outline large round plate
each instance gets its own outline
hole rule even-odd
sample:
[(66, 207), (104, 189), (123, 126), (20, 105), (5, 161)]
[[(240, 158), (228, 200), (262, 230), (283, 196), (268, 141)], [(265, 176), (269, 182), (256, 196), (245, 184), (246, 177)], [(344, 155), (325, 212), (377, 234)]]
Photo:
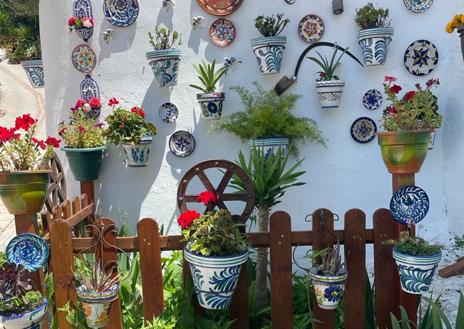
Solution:
[(87, 73), (91, 73), (95, 67), (97, 62), (96, 55), (92, 48), (87, 45), (83, 44), (75, 47), (72, 53), (72, 57), (71, 57), (73, 65), (78, 72)]
[(429, 211), (429, 199), (425, 191), (419, 187), (415, 186), (406, 186), (399, 189), (393, 196), (390, 203), (390, 210), (395, 220), (403, 224), (417, 224), (423, 220)]
[(352, 125), (350, 130), (352, 138), (359, 143), (367, 143), (371, 141), (375, 138), (377, 131), (377, 126), (375, 122), (371, 119), (367, 117), (361, 117), (354, 121)]
[(383, 99), (381, 92), (375, 89), (370, 89), (364, 94), (363, 99), (363, 104), (367, 110), (375, 110), (379, 108), (381, 106)]
[(309, 43), (313, 43), (318, 41), (322, 38), (325, 29), (323, 21), (320, 17), (316, 15), (311, 14), (302, 18), (299, 24), (298, 29), (299, 34), (301, 38), (305, 41)]
[(418, 76), (422, 76), (426, 75), (430, 73), (436, 68), (439, 58), (438, 51), (434, 44), (427, 40), (417, 40), (410, 45), (407, 49), (404, 55), (404, 63), (407, 70), (412, 74)]
[(404, 0), (405, 7), (410, 11), (416, 13), (422, 13), (428, 10), (431, 6), (433, 4), (433, 0)]
[(170, 149), (173, 154), (179, 157), (184, 157), (188, 156), (193, 153), (195, 148), (196, 144), (194, 137), (188, 131), (178, 130), (170, 137), (169, 144)]
[(201, 8), (207, 12), (212, 15), (219, 16), (226, 16), (231, 14), (237, 10), (242, 4), (243, 0), (197, 0), (197, 1)]
[(23, 265), (26, 270), (33, 271), (37, 271), (47, 262), (49, 255), (49, 251), (48, 246), (42, 238), (34, 234), (29, 233), (26, 233), (15, 236), (9, 243), (6, 250), (6, 254), (8, 262)]
[(221, 47), (225, 47), (229, 45), (234, 41), (236, 34), (235, 26), (230, 20), (221, 18), (213, 22), (210, 28), (209, 33), (211, 39), (213, 43), (217, 46)]
[(159, 115), (163, 122), (170, 123), (175, 122), (178, 117), (179, 113), (178, 108), (172, 103), (165, 103), (160, 106), (159, 111)]
[(113, 25), (119, 27), (126, 27), (132, 25), (136, 21), (139, 14), (139, 5), (137, 0), (103, 0), (103, 8), (104, 14), (107, 20)]

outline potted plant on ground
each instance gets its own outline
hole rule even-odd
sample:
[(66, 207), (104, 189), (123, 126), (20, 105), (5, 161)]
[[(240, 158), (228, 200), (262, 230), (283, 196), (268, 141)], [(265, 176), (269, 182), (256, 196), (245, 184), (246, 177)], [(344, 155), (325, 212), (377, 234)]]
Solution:
[(252, 92), (240, 86), (233, 87), (240, 97), (242, 103), (245, 107), (245, 111), (233, 113), (223, 118), (221, 122), (216, 126), (217, 130), (229, 132), (237, 136), (243, 140), (249, 140), (248, 144), (250, 148), (257, 147), (264, 149), (266, 154), (273, 152), (281, 146), (284, 155), (288, 145), (290, 153), (297, 154), (298, 149), (296, 143), (299, 141), (313, 141), (325, 146), (325, 140), (321, 132), (314, 121), (308, 118), (297, 117), (293, 115), (292, 111), (297, 101), (301, 96), (293, 94), (283, 95), (279, 97), (274, 90), (265, 91), (259, 84), (255, 82), (256, 91)]
[(113, 111), (105, 120), (108, 125), (105, 131), (105, 135), (108, 141), (116, 145), (122, 145), (125, 152), (128, 166), (132, 166), (136, 167), (143, 166), (147, 166), (150, 154), (150, 148), (154, 137), (157, 133), (156, 127), (151, 123), (145, 121), (145, 114), (142, 108), (135, 106), (129, 111), (121, 107), (115, 108), (116, 103), (113, 107)]
[(178, 69), (181, 58), (181, 52), (177, 47), (181, 45), (181, 35), (176, 31), (171, 31), (165, 26), (161, 24), (155, 27), (154, 35), (149, 31), (149, 41), (155, 50), (146, 52), (146, 57), (154, 73), (157, 83), (159, 87), (169, 87), (177, 85), (178, 73)]
[(339, 108), (341, 98), (345, 84), (335, 73), (335, 72), (341, 63), (341, 59), (345, 53), (344, 51), (337, 57), (338, 48), (335, 48), (330, 61), (324, 56), (317, 52), (319, 58), (311, 57), (307, 58), (319, 65), (321, 69), (318, 73), (319, 77), (316, 81), (316, 90), (319, 96), (321, 107), (325, 109), (334, 109)]
[(204, 62), (198, 65), (194, 65), (198, 78), (202, 85), (191, 84), (190, 87), (200, 90), (202, 93), (197, 94), (197, 99), (201, 107), (202, 116), (207, 120), (216, 120), (221, 118), (223, 103), (225, 97), (223, 92), (216, 92), (218, 82), (227, 72), (227, 68), (223, 66), (219, 67), (216, 71), (216, 62), (214, 59), (211, 64)]
[(464, 58), (464, 14), (457, 14), (459, 15), (455, 15), (451, 21), (447, 23), (446, 28), (446, 32), (451, 33), (453, 33), (455, 29), (456, 29), (460, 36), (461, 42), (461, 50), (463, 58)]
[(89, 40), (93, 33), (94, 23), (93, 18), (91, 17), (81, 17), (81, 18), (74, 16), (73, 16), (68, 19), (67, 26), (69, 31), (72, 32), (73, 30), (77, 32), (75, 33), (86, 42)]
[(284, 18), (284, 14), (280, 13), (279, 14), (270, 16), (258, 16), (255, 20), (255, 26), (262, 35), (262, 37), (255, 38), (251, 40), (251, 44), (262, 74), (272, 74), (279, 73), (284, 52), (287, 40), (286, 36), (280, 36), (281, 33), (290, 21), (289, 19)]
[(320, 308), (328, 310), (336, 309), (344, 293), (346, 281), (348, 277), (348, 274), (343, 263), (342, 262), (340, 252), (340, 245), (338, 244), (327, 250), (323, 250), (322, 252), (313, 254), (313, 256), (322, 257), (322, 261), (321, 265), (316, 266), (309, 270), (309, 275), (313, 284), (317, 302)]
[[(59, 128), (59, 133), (64, 140), (66, 146), (61, 149), (65, 152), (71, 171), (77, 181), (92, 181), (97, 179), (100, 171), (103, 159), (103, 153), (106, 148), (103, 132), (102, 124), (95, 124), (94, 120), (88, 117), (88, 113), (89, 109), (77, 103), (76, 107), (72, 108), (69, 123), (61, 122)], [(112, 98), (109, 103), (112, 107)]]
[(393, 27), (390, 27), (391, 21), (389, 18), (389, 9), (375, 8), (372, 3), (369, 3), (365, 6), (356, 10), (356, 16), (355, 21), (360, 29), (357, 33), (358, 42), (362, 49), (365, 65), (383, 65), (386, 61), (387, 55), (394, 31)]
[(397, 97), (403, 88), (395, 83), (396, 78), (386, 76), (384, 85), (385, 93), (391, 104), (384, 110), (382, 124), (386, 131), (378, 132), (378, 142), (381, 148), (382, 156), (385, 164), (390, 173), (395, 174), (411, 174), (418, 173), (425, 159), (433, 130), (439, 128), (442, 123), (442, 116), (438, 111), (437, 97), (432, 93), (431, 88), (439, 84), (439, 80), (432, 78), (426, 82), (426, 88), (424, 89), (418, 84), (416, 84), (416, 90), (410, 91), (404, 94), (402, 98)]
[(54, 154), (54, 148), (59, 147), (60, 140), (49, 136), (46, 140), (41, 140), (36, 137), (37, 125), (37, 120), (33, 119), (28, 113), (24, 115), (16, 118), (14, 127), (8, 128), (0, 126), (0, 196), (9, 213), (16, 215), (35, 214), (41, 211), (45, 201), (49, 178), (50, 170), (45, 170), (48, 162)]
[(396, 262), (399, 273), (402, 289), (407, 292), (413, 294), (422, 294), (428, 292), (431, 283), (433, 279), (434, 273), (441, 259), (442, 251), (441, 253), (442, 246), (439, 244), (430, 244), (422, 238), (410, 235), (409, 231), (402, 231), (398, 240), (394, 241), (393, 256)]

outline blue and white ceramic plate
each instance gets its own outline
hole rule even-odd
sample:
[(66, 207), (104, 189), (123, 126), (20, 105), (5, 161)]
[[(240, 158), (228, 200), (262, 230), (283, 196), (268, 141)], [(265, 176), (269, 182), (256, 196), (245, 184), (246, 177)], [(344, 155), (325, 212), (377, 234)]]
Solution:
[(72, 57), (71, 58), (73, 65), (75, 69), (82, 73), (91, 73), (97, 64), (97, 60), (96, 55), (94, 51), (89, 45), (82, 44), (75, 47), (72, 53)]
[(415, 186), (406, 186), (399, 189), (393, 196), (390, 203), (390, 210), (395, 220), (403, 224), (417, 224), (423, 220), (429, 211), (429, 199), (425, 191), (419, 187)]
[(132, 25), (136, 21), (139, 14), (139, 5), (137, 0), (104, 0), (103, 3), (104, 8), (103, 8), (106, 19), (113, 25), (119, 27), (126, 27)]
[(179, 113), (178, 108), (172, 103), (163, 103), (159, 109), (159, 115), (163, 122), (170, 123), (175, 122), (178, 117)]
[(404, 0), (405, 7), (410, 11), (414, 13), (422, 13), (426, 11), (430, 8), (433, 3), (433, 0)]
[(170, 137), (169, 144), (170, 149), (173, 154), (179, 157), (186, 157), (192, 154), (195, 148), (196, 144), (195, 140), (192, 134), (186, 131), (180, 130), (177, 131)]
[(370, 89), (364, 94), (363, 99), (363, 105), (369, 110), (375, 110), (379, 108), (381, 106), (383, 99), (381, 92), (375, 89)]
[(26, 270), (33, 271), (37, 271), (47, 262), (49, 255), (49, 251), (47, 243), (40, 237), (34, 234), (28, 233), (18, 235), (11, 240), (8, 245), (6, 250), (6, 254), (8, 262), (23, 265)]
[(100, 99), (100, 94), (99, 87), (97, 83), (90, 75), (86, 75), (86, 76), (80, 85), (81, 94), (81, 98), (87, 101), (88, 101), (93, 98), (97, 98)]
[(438, 63), (439, 57), (438, 51), (434, 44), (427, 40), (417, 40), (410, 45), (407, 49), (404, 55), (404, 63), (407, 70), (412, 74), (418, 76), (422, 76), (430, 74), (436, 67)]
[(359, 143), (365, 144), (371, 141), (375, 138), (377, 130), (377, 126), (375, 122), (371, 119), (367, 117), (361, 117), (354, 121), (352, 125), (350, 130), (352, 138)]

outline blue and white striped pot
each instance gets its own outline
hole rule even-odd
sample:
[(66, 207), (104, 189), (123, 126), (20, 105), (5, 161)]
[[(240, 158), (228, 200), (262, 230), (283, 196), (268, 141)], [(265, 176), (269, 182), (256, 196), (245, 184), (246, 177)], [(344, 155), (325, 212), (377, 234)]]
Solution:
[(123, 144), (123, 148), (125, 152), (127, 164), (132, 167), (142, 167), (148, 165), (148, 161), (150, 156), (151, 146), (153, 139), (152, 137), (144, 137), (137, 145), (131, 144)]
[(221, 118), (223, 107), (223, 103), (225, 96), (223, 92), (216, 92), (212, 93), (205, 93), (197, 94), (197, 100), (201, 107), (201, 111), (202, 115), (205, 120), (218, 120)]
[(367, 29), (361, 30), (357, 32), (358, 42), (361, 47), (363, 54), (364, 61), (365, 65), (370, 66), (377, 65), (381, 65), (385, 64), (388, 53), (390, 42), (391, 44), (393, 33), (394, 35), (394, 29), (390, 27), (384, 27), (382, 28), (377, 28)]
[(21, 64), (24, 69), (25, 70), (31, 85), (35, 88), (40, 88), (44, 87), (45, 84), (44, 79), (44, 73), (42, 60), (28, 60), (26, 61), (22, 61)]
[(207, 257), (191, 252), (187, 246), (184, 250), (184, 256), (190, 267), (195, 291), (197, 296), (198, 302), (203, 308), (215, 310), (225, 309), (230, 306), (234, 292), (237, 286), (242, 266), (247, 260), (249, 251), (237, 255), (229, 256), (216, 256)]
[(29, 312), (20, 314), (0, 315), (0, 323), (2, 323), (4, 329), (40, 329), (40, 325), (46, 313), (48, 303), (45, 297), (43, 303), (35, 309)]
[(282, 59), (286, 48), (287, 38), (284, 36), (277, 36), (273, 37), (265, 37), (255, 38), (251, 40), (251, 44), (259, 65), (261, 73), (265, 75), (270, 74), (274, 74), (279, 73), (281, 66)]
[(321, 107), (324, 109), (338, 109), (340, 105), (340, 101), (343, 93), (343, 89), (345, 85), (344, 81), (340, 80), (331, 80), (327, 81), (316, 81), (316, 91), (319, 96)]
[(148, 62), (152, 69), (156, 79), (157, 83), (160, 88), (165, 87), (169, 87), (177, 85), (179, 65), (181, 58), (181, 51), (177, 49), (166, 49), (162, 50), (157, 50), (146, 52), (146, 57)]
[(399, 273), (402, 289), (407, 292), (413, 294), (422, 294), (428, 292), (429, 288), (434, 276), (435, 271), (441, 259), (442, 254), (441, 252), (435, 255), (427, 256), (414, 256), (402, 253), (395, 248), (393, 250), (393, 258), (395, 259)]
[(339, 275), (335, 276), (327, 276), (318, 274), (318, 268), (312, 268), (309, 272), (309, 276), (311, 280), (313, 285), (316, 298), (318, 304), (321, 309), (330, 310), (336, 309), (338, 305), (344, 294), (345, 288), (345, 284), (349, 274), (345, 272)]
[(270, 154), (276, 154), (280, 146), (283, 158), (287, 152), (287, 148), (289, 144), (289, 139), (285, 137), (272, 137), (270, 138), (263, 138), (251, 140), (247, 143), (250, 150), (254, 148), (254, 147), (260, 150), (264, 151), (266, 158), (268, 158)]

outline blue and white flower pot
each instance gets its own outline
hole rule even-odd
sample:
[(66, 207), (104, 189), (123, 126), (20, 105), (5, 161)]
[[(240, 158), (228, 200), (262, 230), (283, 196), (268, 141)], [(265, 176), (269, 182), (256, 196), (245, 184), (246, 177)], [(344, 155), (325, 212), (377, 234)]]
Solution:
[(316, 90), (320, 100), (321, 107), (324, 109), (338, 109), (340, 105), (340, 101), (343, 93), (343, 89), (345, 85), (344, 81), (340, 80), (331, 80), (327, 81), (316, 81)]
[(154, 73), (157, 83), (160, 88), (165, 87), (169, 87), (177, 85), (179, 64), (181, 59), (181, 51), (177, 49), (165, 49), (163, 50), (157, 50), (151, 51), (146, 53), (146, 57)]
[(266, 158), (268, 158), (270, 154), (276, 154), (280, 146), (283, 158), (287, 152), (287, 148), (289, 144), (289, 139), (284, 137), (272, 137), (270, 138), (263, 138), (251, 140), (247, 143), (250, 150), (254, 148), (254, 147), (260, 150), (264, 151)]
[(119, 284), (114, 284), (108, 291), (100, 292), (86, 290), (86, 286), (79, 286), (76, 290), (77, 295), (82, 307), (83, 312), (85, 317), (87, 326), (90, 328), (106, 328), (109, 321), (110, 308), (113, 301), (117, 299), (119, 292)]
[(221, 118), (223, 107), (223, 103), (225, 96), (223, 92), (216, 92), (212, 93), (205, 93), (197, 94), (197, 100), (201, 107), (201, 111), (202, 115), (205, 120), (218, 120)]
[(27, 75), (31, 85), (35, 88), (40, 88), (44, 87), (45, 83), (44, 82), (44, 72), (43, 67), (42, 60), (28, 60), (26, 61), (22, 61), (21, 63)]
[(144, 137), (137, 145), (131, 144), (123, 144), (123, 146), (125, 153), (128, 166), (135, 167), (140, 167), (147, 166), (150, 155), (152, 141), (153, 141), (152, 137)]
[(435, 255), (427, 256), (414, 256), (402, 253), (395, 248), (393, 250), (393, 258), (395, 259), (399, 273), (402, 289), (406, 292), (413, 294), (422, 294), (428, 292), (429, 288), (434, 276), (435, 271), (441, 259), (442, 254), (441, 252)]
[(335, 276), (327, 276), (318, 274), (318, 268), (314, 268), (309, 271), (309, 276), (313, 284), (317, 302), (321, 309), (330, 310), (336, 309), (338, 305), (344, 294), (345, 288), (345, 284), (349, 274), (345, 272), (339, 275)]
[(391, 44), (393, 33), (394, 35), (394, 29), (390, 27), (386, 27), (382, 28), (377, 28), (367, 29), (361, 30), (357, 32), (358, 41), (363, 53), (364, 61), (365, 65), (370, 66), (377, 65), (381, 65), (385, 64), (388, 53), (390, 42)]
[(207, 257), (192, 252), (186, 247), (184, 250), (184, 256), (190, 267), (195, 291), (197, 296), (198, 302), (203, 308), (215, 310), (225, 309), (230, 306), (234, 292), (237, 286), (242, 266), (248, 259), (248, 250), (241, 254), (230, 256), (225, 256)]
[(45, 297), (43, 303), (35, 309), (29, 312), (20, 314), (0, 315), (0, 323), (2, 323), (4, 329), (40, 329), (40, 325), (46, 313), (48, 303)]
[(284, 36), (277, 36), (273, 37), (265, 37), (255, 38), (251, 40), (251, 44), (259, 65), (262, 74), (266, 75), (279, 73), (281, 66), (282, 59), (286, 48), (287, 38)]

